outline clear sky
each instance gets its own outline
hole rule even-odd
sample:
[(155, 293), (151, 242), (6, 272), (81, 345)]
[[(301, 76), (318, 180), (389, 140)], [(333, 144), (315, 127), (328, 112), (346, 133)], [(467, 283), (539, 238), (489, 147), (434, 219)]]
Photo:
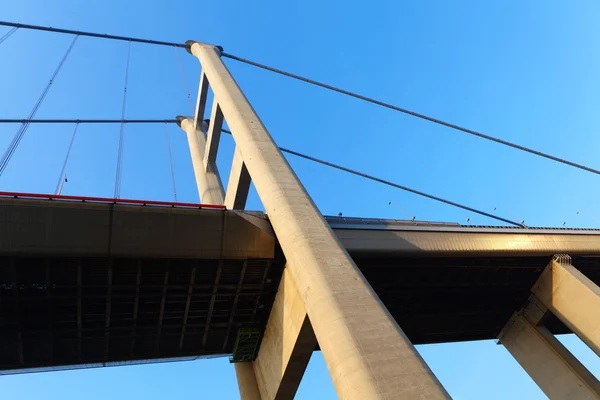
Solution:
[[(21, 0), (0, 2), (0, 19), (12, 21), (181, 42), (191, 39), (222, 45), (227, 52), (281, 68), (597, 168), (600, 121), (600, 59), (598, 55), (600, 6), (596, 1), (428, 1), (212, 1)], [(529, 226), (575, 226), (600, 227), (599, 177), (419, 120), (228, 60), (228, 66), (279, 145), (355, 168), (411, 187), (491, 212), (496, 207), (503, 216), (525, 221)], [(157, 399), (185, 397), (237, 399), (234, 371), (225, 358), (194, 362), (97, 369), (1, 377), (3, 396), (22, 399)], [(127, 43), (80, 37), (36, 117), (41, 118), (120, 118)], [(491, 220), (290, 157), (290, 162), (324, 214), (404, 219), (400, 209), (387, 205), (392, 199), (416, 219), (495, 225)], [(541, 399), (546, 398), (502, 347), (489, 341), (425, 346), (417, 348), (455, 399)], [(71, 41), (71, 36), (21, 30), (0, 45), (0, 113), (2, 118), (26, 118)], [(126, 118), (171, 118), (191, 112), (173, 48), (132, 44)], [(54, 192), (73, 126), (31, 126), (0, 181), (1, 191)], [(127, 126), (124, 152), (122, 198), (173, 199), (164, 125)], [(113, 196), (119, 126), (81, 126), (66, 169), (69, 179), (63, 194)], [(172, 141), (178, 201), (198, 201), (185, 138), (174, 124), (169, 129)], [(336, 397), (320, 353), (315, 353), (296, 398), (301, 399), (331, 399)], [(196, 98), (199, 70), (196, 59), (179, 50), (192, 99)], [(561, 339), (597, 374), (600, 362), (572, 336)], [(231, 138), (223, 138), (218, 162), (225, 182), (233, 150)], [(0, 153), (5, 149), (19, 126), (0, 124)], [(255, 195), (247, 207), (261, 209)], [(0, 27), (0, 36), (9, 29)]]

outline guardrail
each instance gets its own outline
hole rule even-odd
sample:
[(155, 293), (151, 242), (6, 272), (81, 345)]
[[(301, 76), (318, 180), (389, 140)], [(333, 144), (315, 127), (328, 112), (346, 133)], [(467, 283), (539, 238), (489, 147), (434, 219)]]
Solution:
[(224, 210), (227, 208), (223, 205), (220, 205), (193, 203), (171, 202), (148, 200), (120, 199), (97, 197), (74, 196), (47, 194), (30, 193), (12, 192), (0, 192), (0, 198), (5, 197), (27, 199), (41, 199), (50, 200), (71, 201), (103, 203), (139, 205), (146, 206), (178, 207), (185, 208), (214, 209)]

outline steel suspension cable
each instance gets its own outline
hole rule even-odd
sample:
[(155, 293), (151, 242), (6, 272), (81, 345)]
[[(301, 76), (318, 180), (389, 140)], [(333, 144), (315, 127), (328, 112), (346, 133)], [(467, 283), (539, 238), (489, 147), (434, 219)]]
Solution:
[(190, 107), (192, 114), (194, 113), (194, 107), (191, 98), (191, 93), (187, 84), (187, 83), (184, 70), (179, 55), (178, 47), (175, 46), (173, 47), (175, 52), (177, 61), (181, 72), (183, 84), (185, 89)]
[[(120, 198), (120, 192), (122, 172), (123, 147), (124, 145), (124, 124), (125, 123), (121, 122), (120, 126), (119, 141), (118, 148), (117, 165), (115, 183), (114, 194), (114, 198), (116, 199)], [(127, 90), (129, 71), (130, 58), (131, 44), (131, 40), (128, 45), (125, 74), (125, 78), (123, 99), (122, 106), (121, 120), (122, 122), (124, 120), (126, 108)]]
[(171, 174), (172, 182), (174, 197), (174, 202), (177, 202), (176, 186), (172, 155), (171, 148), (171, 142), (168, 128), (168, 124), (165, 123), (165, 131), (167, 143), (167, 149), (169, 158), (170, 170)]
[(56, 187), (55, 192), (55, 194), (59, 194), (60, 188), (63, 181), (63, 179), (70, 154), (73, 145), (78, 129), (79, 123), (76, 123), (75, 126), (68, 148), (62, 167)]
[[(78, 36), (75, 37), (68, 48), (51, 77), (45, 88), (39, 97), (28, 117), (29, 120), (33, 119), (45, 98), (66, 60), (74, 46)], [(30, 124), (31, 123), (25, 122), (18, 129), (0, 161), (0, 176), (3, 174), (19, 144), (26, 132)]]
[(16, 23), (5, 21), (0, 21), (0, 26), (7, 26), (25, 29), (51, 32), (75, 35), (100, 38), (142, 43), (166, 46), (174, 46), (182, 48), (186, 48), (185, 44), (170, 42), (147, 39), (137, 38), (115, 35), (104, 34), (82, 31), (48, 27), (36, 25)]
[[(234, 60), (301, 81), (333, 91), (409, 115), (440, 125), (509, 147), (557, 162), (576, 168), (600, 175), (600, 170), (592, 168), (561, 158), (504, 140), (497, 138), (454, 124), (381, 101), (320, 82), (272, 67), (224, 52), (221, 52), (221, 56)], [(166, 46), (172, 46), (180, 48), (187, 48), (186, 44), (130, 37), (56, 28), (10, 22), (4, 21), (0, 21), (0, 26), (7, 26), (19, 28), (53, 32), (76, 35), (93, 37)]]
[(11, 29), (5, 34), (1, 37), (0, 38), (0, 44), (1, 44), (7, 39), (20, 28), (16, 27), (14, 27)]
[(529, 148), (504, 140), (487, 135), (477, 131), (444, 121), (419, 113), (384, 102), (336, 87), (304, 77), (249, 60), (223, 52), (221, 56), (234, 60), (301, 81), (323, 88), (380, 106), (409, 115), (440, 125), (456, 130), (487, 140), (541, 157), (596, 174), (600, 175), (600, 170), (595, 169), (561, 158)]
[[(380, 178), (355, 170), (301, 153), (285, 148), (279, 147), (280, 151), (314, 162), (364, 178), (373, 181), (381, 183), (385, 185), (400, 189), (417, 195), (423, 197), (455, 207), (465, 210), (512, 225), (520, 227), (524, 227), (524, 225), (520, 223), (492, 214), (439, 197), (432, 195)], [(222, 129), (223, 132), (231, 134), (230, 130)]]

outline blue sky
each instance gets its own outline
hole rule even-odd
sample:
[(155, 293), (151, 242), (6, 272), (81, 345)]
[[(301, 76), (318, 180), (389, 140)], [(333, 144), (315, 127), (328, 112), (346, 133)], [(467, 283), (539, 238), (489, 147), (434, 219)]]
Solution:
[[(600, 35), (597, 25), (600, 9), (598, 2), (520, 1), (489, 2), (473, 1), (279, 1), (132, 1), (24, 0), (0, 3), (0, 16), (5, 20), (181, 42), (192, 39), (223, 45), (227, 52), (281, 68), (597, 168), (600, 92), (600, 59), (596, 50)], [(594, 175), (512, 150), (455, 131), (227, 60), (231, 70), (278, 144), (490, 212), (495, 208), (506, 217), (525, 220), (530, 226), (598, 226), (600, 188)], [(238, 398), (233, 369), (224, 359), (183, 363), (86, 370), (2, 377), (4, 393), (26, 399), (49, 398), (127, 399), (141, 397), (156, 399), (193, 393), (200, 398)], [(36, 117), (41, 118), (120, 118), (127, 43), (80, 37)], [(290, 162), (324, 214), (390, 218), (405, 218), (397, 208), (387, 205), (392, 199), (416, 219), (491, 224), (495, 221), (290, 157)], [(543, 395), (502, 347), (489, 342), (419, 346), (420, 352), (455, 399), (544, 399)], [(71, 40), (70, 36), (20, 30), (0, 46), (0, 111), (5, 118), (26, 118)], [(191, 112), (173, 48), (132, 44), (126, 118), (168, 118)], [(53, 192), (73, 128), (69, 125), (31, 126), (0, 181), (2, 191)], [(164, 125), (126, 126), (122, 197), (167, 200), (173, 199)], [(69, 179), (63, 194), (113, 196), (119, 126), (81, 126), (66, 169)], [(176, 126), (170, 126), (179, 201), (198, 201), (185, 139)], [(298, 395), (299, 400), (336, 398), (320, 354), (315, 353)], [(193, 56), (179, 52), (193, 100), (196, 96), (199, 67)], [(600, 362), (573, 337), (562, 338), (596, 374), (600, 371)], [(233, 150), (231, 138), (223, 138), (218, 162), (225, 182)], [(1, 125), (0, 149), (7, 147), (18, 125)], [(262, 208), (254, 194), (247, 207)]]

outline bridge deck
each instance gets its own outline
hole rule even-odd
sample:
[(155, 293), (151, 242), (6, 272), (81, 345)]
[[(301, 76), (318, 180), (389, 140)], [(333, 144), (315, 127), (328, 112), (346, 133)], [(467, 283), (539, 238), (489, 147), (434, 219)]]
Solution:
[[(98, 365), (230, 354), (238, 327), (264, 328), (285, 262), (264, 214), (229, 211), (13, 199), (0, 199), (0, 369), (6, 373), (74, 365)], [(415, 344), (494, 338), (511, 315), (528, 298), (530, 289), (553, 253), (571, 253), (575, 265), (594, 281), (600, 282), (600, 233), (592, 230), (491, 228), (331, 217), (329, 222), (379, 296)], [(549, 323), (554, 332), (566, 332), (566, 328), (556, 321)]]

